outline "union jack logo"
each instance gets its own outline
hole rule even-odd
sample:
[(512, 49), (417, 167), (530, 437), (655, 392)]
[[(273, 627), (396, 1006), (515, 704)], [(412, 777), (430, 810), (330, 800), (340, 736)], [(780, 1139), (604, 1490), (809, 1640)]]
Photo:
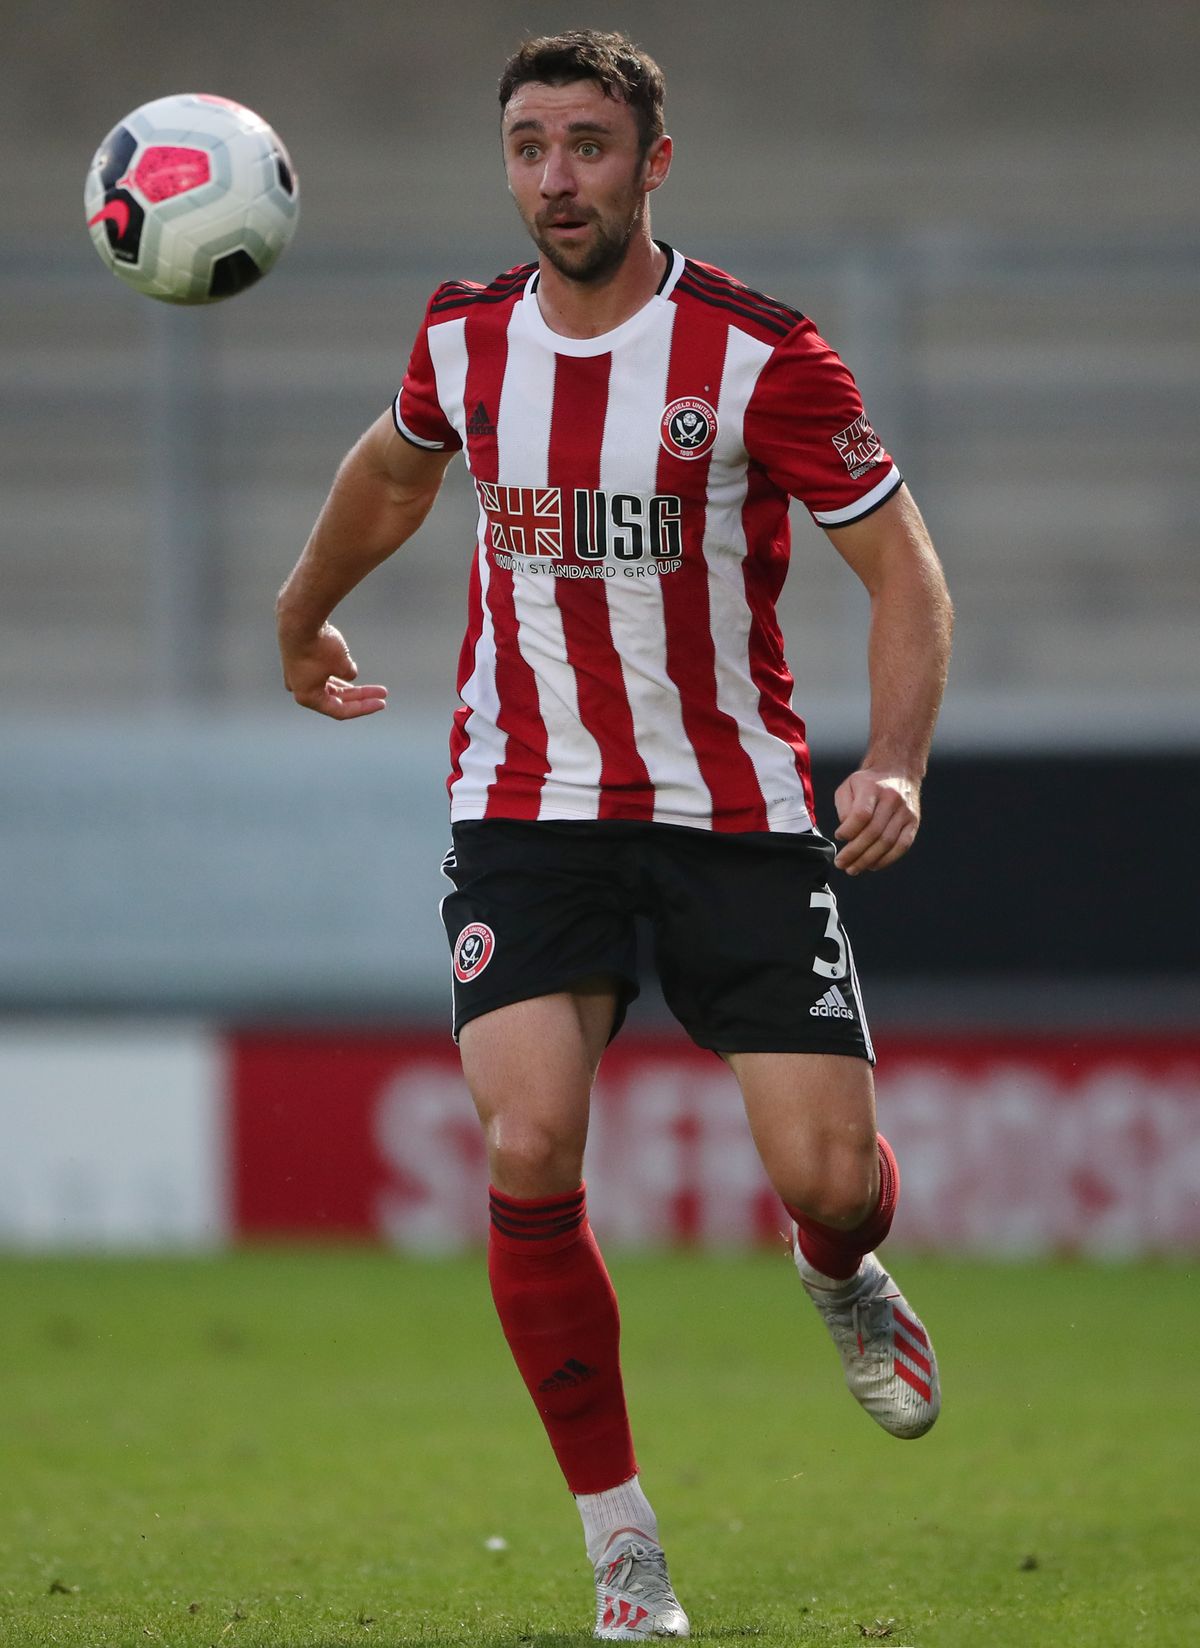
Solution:
[(881, 444), (867, 416), (864, 412), (847, 428), (832, 436), (833, 444), (852, 476), (856, 477), (880, 460)]
[(563, 554), (561, 488), (508, 486), (487, 482), (477, 482), (481, 505), (489, 521), (488, 534), (491, 547), (497, 552), (560, 559)]

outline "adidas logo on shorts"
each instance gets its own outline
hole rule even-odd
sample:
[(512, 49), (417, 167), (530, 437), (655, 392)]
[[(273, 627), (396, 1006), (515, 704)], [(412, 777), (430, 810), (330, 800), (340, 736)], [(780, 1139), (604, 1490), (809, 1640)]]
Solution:
[(834, 985), (809, 1009), (810, 1016), (827, 1017), (835, 1017), (853, 1020), (855, 1015), (838, 986)]

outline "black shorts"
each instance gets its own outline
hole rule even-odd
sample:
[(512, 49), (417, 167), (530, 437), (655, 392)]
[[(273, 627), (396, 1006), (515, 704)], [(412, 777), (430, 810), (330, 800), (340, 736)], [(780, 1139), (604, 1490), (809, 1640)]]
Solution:
[(655, 962), (665, 1001), (696, 1044), (716, 1052), (843, 1052), (875, 1062), (851, 952), (826, 875), (836, 849), (819, 834), (764, 833), (724, 834), (670, 825), (621, 822), (531, 822), (496, 819), (457, 823), (442, 869), (455, 887), (440, 906), (452, 953), (455, 1039), (466, 1022), (501, 1006), (564, 990), (594, 974), (613, 977), (619, 996), (614, 1036), (637, 992), (635, 916), (647, 917), (653, 936)]

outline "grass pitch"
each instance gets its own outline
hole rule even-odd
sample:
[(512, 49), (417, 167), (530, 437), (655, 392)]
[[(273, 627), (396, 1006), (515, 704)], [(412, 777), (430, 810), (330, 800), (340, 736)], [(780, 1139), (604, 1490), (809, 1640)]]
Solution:
[[(557, 1648), (587, 1640), (593, 1599), (577, 1518), (495, 1324), (479, 1260), (417, 1263), (370, 1251), (286, 1252), (175, 1261), (0, 1260), (0, 1645), (77, 1648), (370, 1648), (459, 1644)], [(881, 1641), (898, 1648), (1107, 1648), (1192, 1642), (1200, 1625), (1198, 1382), (1200, 1323), (1186, 1267), (997, 1266), (895, 1262), (938, 1342), (947, 1407), (929, 1438), (900, 1444), (873, 1427), (844, 1391), (835, 1355), (782, 1256), (621, 1258), (611, 1262), (624, 1305), (626, 1374), (644, 1481), (657, 1507), (677, 1587), (701, 1643), (816, 1646)]]

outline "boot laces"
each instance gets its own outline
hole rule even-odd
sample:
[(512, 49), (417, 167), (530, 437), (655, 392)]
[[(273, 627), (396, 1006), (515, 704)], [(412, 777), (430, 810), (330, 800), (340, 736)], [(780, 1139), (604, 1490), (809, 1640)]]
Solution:
[(603, 1582), (606, 1586), (637, 1596), (647, 1605), (667, 1604), (673, 1607), (677, 1605), (668, 1577), (664, 1553), (635, 1542), (626, 1547), (620, 1555), (605, 1566)]

